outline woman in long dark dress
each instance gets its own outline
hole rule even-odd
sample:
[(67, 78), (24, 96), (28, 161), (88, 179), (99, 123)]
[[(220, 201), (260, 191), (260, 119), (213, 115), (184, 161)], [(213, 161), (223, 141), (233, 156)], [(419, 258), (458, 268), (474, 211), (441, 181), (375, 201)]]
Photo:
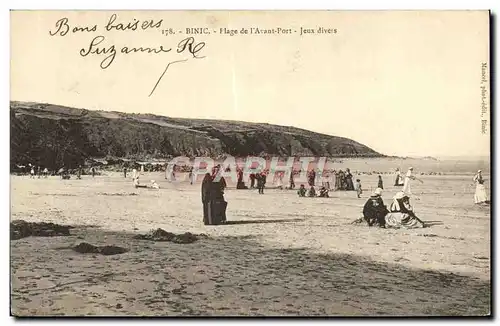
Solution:
[(383, 184), (382, 176), (380, 174), (378, 177), (378, 188), (384, 189)]
[(202, 186), (201, 191), (202, 195), (203, 211), (203, 221), (205, 225), (208, 225), (209, 223), (208, 217), (209, 213), (209, 203), (211, 199), (211, 194), (212, 178), (210, 174), (206, 173), (204, 178), (202, 182)]
[(339, 170), (337, 179), (338, 185), (338, 190), (345, 190), (345, 175), (343, 171), (341, 170)]
[(351, 174), (349, 169), (347, 167), (346, 172), (345, 178), (346, 182), (346, 190), (350, 191), (354, 191), (354, 185), (352, 179), (353, 179), (353, 175)]

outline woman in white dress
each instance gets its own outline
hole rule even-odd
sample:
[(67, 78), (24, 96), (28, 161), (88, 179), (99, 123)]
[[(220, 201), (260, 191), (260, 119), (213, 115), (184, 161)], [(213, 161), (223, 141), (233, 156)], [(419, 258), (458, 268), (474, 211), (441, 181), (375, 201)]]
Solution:
[(405, 177), (404, 183), (402, 191), (404, 194), (408, 196), (412, 194), (411, 191), (411, 180), (415, 180), (415, 176), (413, 176), (413, 169), (414, 168), (410, 167)]
[(482, 176), (482, 171), (478, 169), (478, 173), (474, 176), (473, 181), (474, 181), (476, 185), (476, 189), (474, 197), (475, 204), (482, 204), (487, 202), (487, 197), (485, 188), (484, 184), (484, 180)]

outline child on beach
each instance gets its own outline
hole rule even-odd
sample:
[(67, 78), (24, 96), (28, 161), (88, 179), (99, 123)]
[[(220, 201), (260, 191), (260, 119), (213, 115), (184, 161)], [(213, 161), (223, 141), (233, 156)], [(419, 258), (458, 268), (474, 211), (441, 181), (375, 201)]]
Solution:
[(355, 186), (357, 193), (357, 197), (360, 198), (360, 196), (362, 193), (362, 186), (359, 178), (358, 180), (357, 178), (356, 182), (356, 186)]

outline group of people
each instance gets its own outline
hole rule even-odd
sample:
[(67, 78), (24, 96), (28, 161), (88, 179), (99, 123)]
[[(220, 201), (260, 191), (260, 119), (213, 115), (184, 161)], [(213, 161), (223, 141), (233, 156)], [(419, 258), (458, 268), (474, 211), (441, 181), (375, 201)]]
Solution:
[(42, 177), (47, 178), (49, 174), (49, 170), (45, 167), (42, 171), (42, 167), (40, 166), (31, 165), (31, 162), (28, 166), (30, 170), (30, 178), (34, 178), (38, 177), (38, 178)]
[(322, 186), (320, 189), (318, 195), (315, 190), (314, 186), (311, 186), (308, 191), (303, 184), (301, 184), (297, 192), (300, 198), (301, 197), (318, 197), (329, 198), (328, 190), (326, 187)]
[[(270, 171), (266, 170), (259, 173), (253, 173), (249, 175), (250, 181), (250, 188), (257, 188), (259, 194), (264, 194), (264, 189), (267, 181), (267, 177)], [(239, 179), (241, 175), (241, 183), (243, 179), (243, 172), (241, 169), (238, 177)]]
[(384, 228), (415, 228), (426, 227), (425, 223), (417, 217), (410, 202), (410, 196), (401, 191), (397, 193), (393, 198), (393, 201), (389, 207), (386, 206), (382, 198), (383, 189), (377, 188), (372, 194), (363, 207), (363, 218), (355, 221), (356, 222), (362, 222), (363, 220), (370, 226), (378, 226)]

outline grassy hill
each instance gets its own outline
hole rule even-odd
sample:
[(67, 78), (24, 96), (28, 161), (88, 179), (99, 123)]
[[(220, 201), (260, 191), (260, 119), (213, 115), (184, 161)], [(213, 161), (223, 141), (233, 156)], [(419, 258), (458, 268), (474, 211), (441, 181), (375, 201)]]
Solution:
[(260, 156), (276, 155), (281, 156), (378, 157), (384, 156), (370, 148), (347, 138), (331, 136), (293, 127), (235, 121), (173, 118), (148, 114), (132, 114), (110, 111), (94, 111), (49, 104), (21, 102), (10, 102), (11, 153), (11, 165), (30, 163), (56, 169), (62, 166), (75, 167), (91, 158), (99, 158), (110, 157), (136, 160), (165, 159), (177, 156), (208, 156), (214, 158), (230, 155), (240, 157), (251, 155)]

